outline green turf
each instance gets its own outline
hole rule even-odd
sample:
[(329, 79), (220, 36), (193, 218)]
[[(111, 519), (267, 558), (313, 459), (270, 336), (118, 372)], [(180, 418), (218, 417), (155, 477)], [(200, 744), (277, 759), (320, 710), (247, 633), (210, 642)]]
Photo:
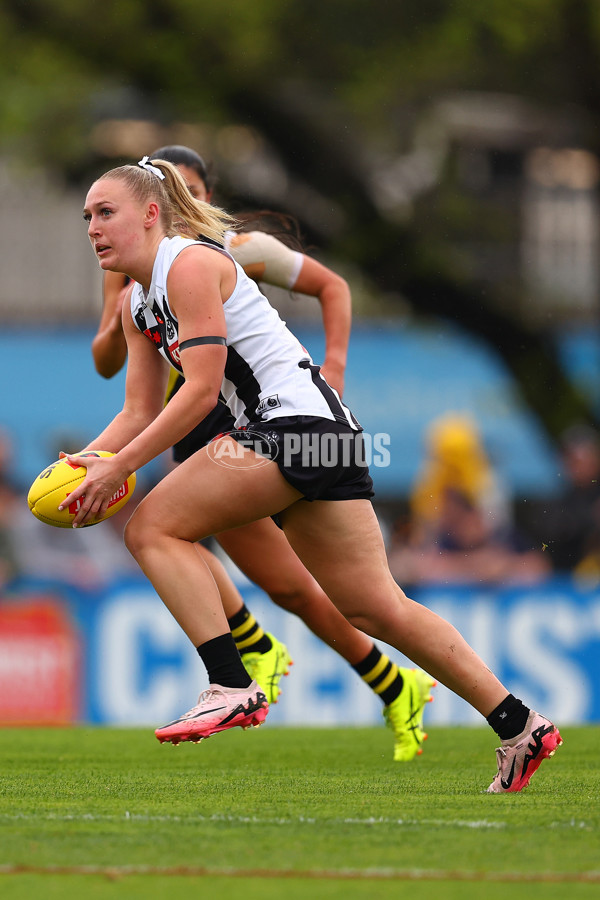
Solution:
[(596, 897), (600, 895), (599, 728), (562, 729), (565, 743), (522, 794), (498, 796), (483, 793), (495, 771), (493, 735), (485, 728), (432, 728), (424, 755), (408, 765), (392, 763), (390, 735), (385, 729), (292, 729), (267, 727), (247, 732), (238, 729), (197, 745), (158, 745), (151, 730), (86, 729), (46, 730), (0, 730), (0, 897), (23, 898), (145, 898), (193, 890), (195, 895), (228, 898), (315, 897), (373, 898), (404, 897), (417, 891), (420, 899), (429, 898), (524, 897), (541, 886), (546, 900), (556, 897)]

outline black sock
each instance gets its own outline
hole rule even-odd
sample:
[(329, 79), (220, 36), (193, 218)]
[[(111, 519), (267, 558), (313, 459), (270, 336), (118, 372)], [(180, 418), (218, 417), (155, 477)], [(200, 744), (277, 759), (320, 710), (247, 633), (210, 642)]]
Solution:
[(386, 706), (393, 702), (400, 695), (403, 685), (403, 679), (398, 666), (394, 663), (373, 644), (373, 648), (364, 660), (352, 667), (378, 696)]
[(240, 654), (252, 652), (264, 653), (271, 649), (272, 645), (271, 639), (263, 630), (250, 611), (244, 605), (235, 615), (228, 619), (228, 623), (235, 642)]
[(210, 684), (217, 684), (224, 687), (247, 688), (252, 682), (242, 662), (231, 633), (227, 633), (205, 642), (196, 648), (206, 668)]
[(530, 710), (520, 700), (509, 694), (486, 718), (488, 723), (496, 733), (501, 740), (509, 740), (522, 733), (525, 728)]

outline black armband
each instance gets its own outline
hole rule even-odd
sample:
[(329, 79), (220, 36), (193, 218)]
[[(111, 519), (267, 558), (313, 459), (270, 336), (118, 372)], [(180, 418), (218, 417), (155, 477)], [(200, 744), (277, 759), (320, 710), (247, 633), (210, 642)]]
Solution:
[(218, 336), (203, 336), (185, 340), (179, 344), (179, 349), (180, 351), (189, 347), (206, 344), (226, 345), (226, 338)]

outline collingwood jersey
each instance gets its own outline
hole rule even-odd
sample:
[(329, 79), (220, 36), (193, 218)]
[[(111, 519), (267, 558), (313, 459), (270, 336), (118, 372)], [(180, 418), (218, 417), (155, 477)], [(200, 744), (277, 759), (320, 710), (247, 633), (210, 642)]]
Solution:
[(236, 267), (237, 281), (233, 292), (223, 306), (227, 328), (227, 358), (221, 390), (221, 398), (231, 412), (237, 428), (253, 422), (298, 415), (314, 416), (344, 422), (357, 431), (360, 427), (335, 390), (328, 385), (308, 353), (290, 331), (256, 285), (226, 251), (212, 244), (180, 237), (164, 238), (159, 246), (154, 264), (151, 286), (148, 293), (136, 282), (131, 297), (131, 311), (134, 323), (152, 342), (174, 369), (181, 373), (177, 320), (170, 308), (167, 292), (167, 278), (171, 265), (182, 250), (194, 244), (208, 246), (228, 256)]

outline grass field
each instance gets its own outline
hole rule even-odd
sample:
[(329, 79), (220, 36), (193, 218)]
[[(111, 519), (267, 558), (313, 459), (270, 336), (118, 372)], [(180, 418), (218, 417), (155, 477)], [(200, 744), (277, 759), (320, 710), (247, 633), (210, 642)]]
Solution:
[(247, 732), (238, 729), (196, 745), (158, 745), (150, 729), (0, 729), (0, 898), (37, 898), (151, 898), (188, 893), (200, 898), (346, 898), (499, 898), (517, 900), (541, 889), (544, 899), (600, 897), (600, 728), (563, 728), (564, 744), (522, 794), (502, 796), (483, 794), (495, 771), (494, 736), (487, 728), (432, 728), (424, 755), (408, 765), (392, 763), (390, 734), (384, 729), (293, 729), (264, 727)]

